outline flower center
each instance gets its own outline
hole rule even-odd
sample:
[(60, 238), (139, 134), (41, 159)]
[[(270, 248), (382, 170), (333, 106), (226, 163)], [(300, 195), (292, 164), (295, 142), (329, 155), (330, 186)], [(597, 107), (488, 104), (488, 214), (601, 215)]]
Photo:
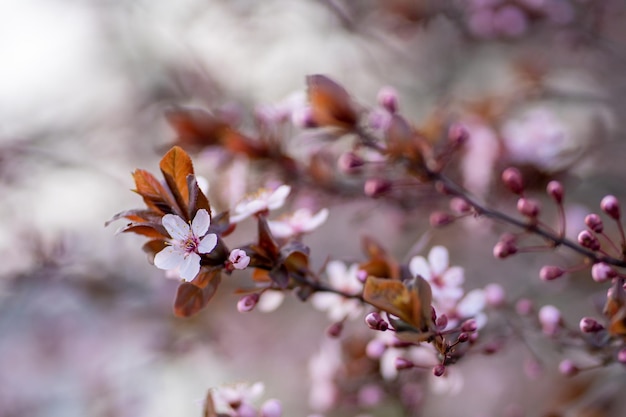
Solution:
[(199, 243), (200, 243), (198, 238), (192, 235), (193, 236), (189, 236), (186, 240), (182, 242), (181, 246), (187, 255), (188, 254), (193, 252), (197, 252), (197, 250)]

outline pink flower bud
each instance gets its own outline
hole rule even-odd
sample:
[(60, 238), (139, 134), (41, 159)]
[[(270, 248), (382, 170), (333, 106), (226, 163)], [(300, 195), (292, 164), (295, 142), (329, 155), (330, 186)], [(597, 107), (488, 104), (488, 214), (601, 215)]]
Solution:
[(472, 208), (469, 203), (465, 200), (461, 198), (457, 197), (450, 199), (450, 208), (454, 213), (459, 214), (465, 214), (470, 212)]
[(619, 201), (615, 196), (611, 195), (607, 195), (601, 200), (600, 207), (604, 212), (615, 220), (619, 220), (621, 216)]
[(359, 406), (369, 408), (374, 407), (378, 405), (383, 401), (385, 397), (385, 393), (381, 386), (375, 383), (371, 383), (366, 385), (359, 389), (357, 396), (357, 401)]
[(463, 332), (459, 334), (458, 339), (457, 339), (459, 343), (464, 343), (468, 341), (469, 339), (469, 334), (465, 332)]
[(341, 322), (337, 322), (332, 324), (328, 327), (328, 328), (326, 332), (329, 337), (336, 338), (340, 336), (342, 332), (343, 328), (343, 323)]
[(449, 214), (444, 212), (437, 211), (432, 213), (429, 218), (430, 224), (433, 227), (441, 227), (449, 224), (453, 222), (455, 218)]
[(486, 300), (487, 304), (493, 307), (500, 307), (505, 303), (506, 299), (506, 294), (504, 288), (499, 284), (495, 283), (491, 283), (484, 288)]
[(515, 194), (520, 195), (524, 192), (524, 186), (522, 174), (518, 169), (510, 167), (504, 170), (502, 174), (501, 178), (504, 184), (509, 190)]
[(246, 252), (240, 249), (233, 249), (230, 253), (229, 257), (229, 261), (233, 268), (239, 270), (243, 270), (249, 265), (250, 261), (250, 257), (246, 253)]
[(268, 399), (262, 406), (260, 412), (260, 417), (282, 417), (282, 406), (279, 400), (273, 399)]
[(467, 319), (461, 326), (461, 331), (470, 333), (476, 331), (478, 327), (475, 319)]
[(483, 350), (482, 350), (484, 354), (489, 355), (496, 353), (502, 348), (502, 343), (493, 341), (488, 343), (484, 345)]
[(365, 183), (364, 188), (364, 192), (366, 196), (374, 198), (379, 197), (391, 190), (392, 186), (391, 182), (384, 179), (380, 179), (374, 178), (372, 179), (368, 179)]
[(540, 279), (546, 281), (550, 281), (558, 278), (564, 275), (565, 271), (561, 268), (557, 266), (546, 265), (541, 268), (539, 275), (540, 275)]
[(459, 123), (455, 123), (450, 126), (448, 133), (448, 139), (452, 144), (456, 146), (464, 144), (469, 138), (469, 133), (466, 127)]
[(571, 360), (567, 359), (564, 360), (559, 363), (559, 372), (565, 376), (572, 376), (576, 375), (579, 371), (579, 369)]
[(366, 323), (370, 329), (374, 330), (385, 331), (388, 329), (388, 323), (382, 318), (378, 312), (370, 312), (365, 318)]
[(516, 312), (521, 316), (525, 316), (529, 315), (533, 312), (534, 306), (532, 300), (524, 298), (521, 298), (516, 304)]
[(361, 269), (357, 271), (357, 279), (364, 284), (367, 279), (368, 275), (367, 271)]
[(547, 335), (551, 336), (555, 335), (558, 331), (560, 327), (562, 319), (560, 312), (557, 308), (551, 305), (547, 305), (542, 307), (539, 311), (538, 315), (539, 321), (542, 327), (542, 331)]
[(517, 206), (517, 210), (523, 215), (531, 218), (535, 218), (539, 215), (540, 211), (540, 207), (539, 202), (533, 199), (526, 198), (522, 197), (522, 198), (518, 199)]
[(617, 272), (609, 265), (602, 262), (598, 262), (593, 265), (591, 271), (592, 276), (593, 280), (599, 283), (606, 282), (607, 280), (615, 278), (617, 276)]
[(316, 123), (312, 108), (311, 109), (309, 106), (297, 109), (293, 112), (291, 117), (293, 125), (301, 129), (318, 127)]
[(384, 108), (391, 113), (395, 113), (398, 108), (398, 94), (394, 87), (386, 86), (381, 88), (377, 96), (377, 101), (380, 106)]
[(252, 311), (257, 304), (261, 296), (257, 293), (253, 293), (244, 296), (238, 301), (237, 306), (238, 311), (242, 313)]
[(401, 370), (408, 369), (415, 367), (415, 364), (411, 361), (405, 358), (400, 357), (396, 357), (398, 358), (395, 358), (394, 365), (397, 370)]
[(622, 348), (617, 354), (617, 360), (621, 363), (626, 365), (626, 348)]
[(445, 329), (448, 323), (448, 318), (445, 314), (441, 314), (436, 320), (436, 327), (441, 330)]
[(238, 417), (257, 417), (257, 410), (251, 405), (247, 403), (243, 402), (237, 407), (236, 408), (236, 412), (235, 416)]
[(604, 325), (603, 327), (599, 322), (594, 319), (590, 317), (583, 317), (580, 322), (579, 325), (581, 332), (586, 333), (595, 333), (600, 331), (604, 329)]
[(564, 194), (564, 190), (562, 185), (560, 182), (556, 181), (550, 181), (547, 186), (546, 190), (549, 196), (550, 196), (559, 204), (561, 204), (563, 199)]
[(365, 164), (364, 160), (355, 153), (353, 152), (345, 152), (339, 157), (338, 162), (338, 167), (340, 171), (346, 174), (354, 174), (359, 172), (361, 167)]
[(388, 347), (385, 342), (378, 339), (373, 339), (366, 345), (366, 355), (370, 358), (375, 360), (380, 359)]
[(434, 376), (439, 377), (440, 377), (445, 373), (446, 369), (444, 365), (439, 364), (439, 365), (434, 366), (432, 371)]
[(493, 252), (494, 257), (499, 259), (503, 259), (509, 257), (517, 252), (517, 248), (514, 242), (499, 241), (494, 247)]
[(600, 217), (596, 214), (592, 213), (592, 214), (587, 215), (584, 220), (587, 227), (591, 230), (596, 233), (602, 233), (603, 231), (603, 223)]
[(577, 239), (580, 245), (593, 251), (599, 250), (601, 246), (599, 241), (592, 233), (587, 230), (583, 230), (578, 234)]

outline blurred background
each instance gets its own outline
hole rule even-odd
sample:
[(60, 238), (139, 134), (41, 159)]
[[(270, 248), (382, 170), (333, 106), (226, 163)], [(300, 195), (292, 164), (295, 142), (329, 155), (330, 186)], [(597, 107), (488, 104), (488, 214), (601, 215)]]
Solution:
[[(203, 399), (208, 388), (237, 381), (266, 382), (266, 397), (282, 399), (288, 417), (309, 415), (307, 362), (319, 347), (328, 323), (324, 315), (292, 298), (274, 313), (238, 314), (233, 289), (245, 283), (245, 275), (228, 277), (209, 307), (192, 319), (174, 318), (171, 307), (177, 284), (147, 262), (139, 235), (115, 235), (115, 227), (103, 224), (119, 211), (142, 206), (129, 174), (136, 168), (158, 172), (158, 161), (175, 137), (162, 114), (175, 104), (252, 113), (259, 104), (280, 102), (294, 93), (304, 93), (306, 74), (326, 74), (345, 86), (358, 102), (373, 108), (379, 88), (392, 85), (399, 93), (402, 114), (426, 130), (441, 116), (467, 124), (473, 139), (457, 170), (468, 189), (502, 207), (512, 207), (495, 184), (501, 166), (520, 165), (539, 185), (550, 175), (566, 183), (571, 233), (575, 236), (587, 211), (596, 210), (601, 196), (610, 193), (625, 198), (626, 42), (626, 4), (621, 0), (237, 0), (3, 0), (0, 6), (0, 416), (201, 416)], [(545, 374), (534, 380), (523, 371), (528, 355), (522, 343), (513, 343), (495, 357), (476, 357), (459, 366), (464, 383), (460, 389), (427, 391), (423, 412), (451, 416), (619, 415), (618, 393), (626, 387), (623, 369), (614, 366), (569, 383), (554, 372), (561, 354), (538, 342), (545, 351)], [(607, 289), (593, 286), (587, 271), (555, 285), (538, 282), (537, 271), (545, 262), (575, 262), (567, 253), (497, 261), (490, 256), (501, 229), (485, 222), (471, 222), (431, 233), (428, 243), (448, 246), (452, 264), (464, 266), (468, 289), (499, 281), (512, 299), (523, 296), (559, 306), (575, 328), (581, 316), (598, 314), (593, 298)], [(364, 232), (375, 236), (402, 260), (429, 229), (427, 218), (436, 201), (408, 211), (376, 202), (329, 199), (330, 220), (304, 241), (311, 247), (315, 265), (320, 268), (328, 257), (361, 261), (358, 236)], [(234, 199), (211, 152), (194, 154), (197, 172), (209, 178), (211, 196), (227, 210)], [(403, 416), (401, 409), (389, 403), (371, 415)], [(231, 239), (249, 241), (244, 228)], [(356, 415), (358, 410), (342, 410), (333, 415)]]

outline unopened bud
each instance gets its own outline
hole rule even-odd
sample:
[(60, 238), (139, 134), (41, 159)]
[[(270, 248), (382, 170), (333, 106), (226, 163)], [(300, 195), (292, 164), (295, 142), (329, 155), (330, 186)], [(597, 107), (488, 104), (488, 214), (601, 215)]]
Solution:
[(561, 268), (557, 266), (547, 265), (541, 268), (539, 275), (541, 280), (546, 281), (550, 281), (558, 278), (564, 275), (565, 271)]
[(590, 317), (583, 317), (580, 322), (579, 325), (581, 332), (586, 333), (595, 333), (600, 331), (604, 329), (604, 325), (603, 327), (599, 322), (594, 319)]
[(436, 326), (437, 328), (442, 330), (445, 329), (448, 323), (448, 318), (445, 314), (441, 314), (436, 320)]
[(576, 375), (579, 371), (579, 369), (571, 360), (567, 359), (564, 360), (559, 363), (559, 372), (565, 376), (572, 376)]
[(354, 174), (359, 172), (361, 167), (365, 164), (364, 160), (355, 153), (353, 152), (344, 152), (339, 158), (337, 163), (340, 171), (346, 174)]
[(591, 273), (593, 280), (600, 283), (605, 282), (616, 277), (617, 273), (611, 266), (603, 262), (598, 262), (592, 266)]
[(476, 331), (478, 327), (475, 319), (467, 319), (461, 326), (461, 331), (470, 333)]
[(524, 186), (522, 174), (518, 169), (510, 167), (504, 170), (501, 177), (504, 184), (509, 190), (515, 194), (520, 195), (524, 192)]
[(469, 138), (469, 133), (466, 127), (459, 123), (455, 123), (450, 126), (448, 133), (448, 139), (453, 145), (458, 146), (464, 144)]
[(494, 246), (493, 253), (494, 257), (499, 259), (503, 259), (509, 257), (517, 252), (517, 248), (514, 243), (510, 242), (500, 241)]
[(368, 272), (364, 270), (360, 269), (359, 269), (356, 276), (358, 280), (362, 283), (366, 283), (364, 282), (366, 281), (368, 276)]
[(388, 323), (382, 318), (378, 312), (370, 312), (365, 318), (366, 323), (370, 329), (374, 330), (385, 331), (388, 329)]
[(279, 400), (273, 399), (268, 399), (262, 406), (260, 412), (260, 417), (282, 417), (282, 406)]
[(487, 304), (492, 307), (500, 307), (505, 303), (506, 299), (506, 294), (504, 288), (500, 284), (492, 283), (487, 285), (484, 289)]
[(587, 215), (584, 220), (585, 223), (589, 229), (596, 233), (602, 233), (603, 231), (603, 223), (601, 217), (594, 213)]
[(397, 370), (401, 370), (408, 369), (415, 367), (415, 364), (411, 361), (405, 358), (400, 357), (396, 357), (394, 363), (395, 367)]
[(234, 269), (241, 270), (245, 269), (249, 264), (251, 259), (244, 250), (238, 249), (233, 249), (229, 255), (229, 264), (230, 268)]
[(494, 341), (495, 342), (490, 342), (486, 344), (483, 348), (483, 353), (487, 355), (490, 355), (496, 353), (502, 348), (502, 344)]
[(517, 210), (523, 215), (527, 217), (534, 218), (538, 216), (540, 211), (540, 207), (539, 202), (533, 199), (526, 198), (522, 197), (522, 198), (518, 199), (517, 206)]
[(447, 225), (451, 223), (455, 220), (455, 217), (447, 213), (438, 211), (431, 213), (429, 219), (431, 227), (441, 227)]
[(465, 214), (470, 212), (471, 211), (471, 207), (469, 203), (464, 199), (457, 197), (450, 199), (450, 205), (449, 203), (450, 208), (454, 213), (459, 214)]
[(395, 113), (398, 108), (398, 94), (394, 87), (386, 86), (381, 88), (377, 96), (377, 101), (380, 106), (384, 108), (391, 113)]
[(238, 417), (255, 417), (258, 415), (256, 410), (252, 405), (245, 402), (241, 402), (239, 403), (231, 406), (236, 410), (236, 414), (234, 414)]
[(446, 369), (444, 365), (439, 364), (439, 365), (434, 366), (432, 371), (434, 376), (439, 377), (440, 377), (445, 373)]
[(366, 196), (374, 198), (379, 197), (391, 190), (392, 186), (391, 182), (387, 180), (383, 179), (379, 179), (373, 178), (375, 179), (368, 179), (365, 183), (364, 188), (364, 192)]
[(626, 348), (622, 348), (617, 354), (617, 360), (621, 363), (625, 365), (626, 365)]
[(564, 190), (562, 184), (558, 181), (550, 181), (547, 186), (546, 188), (547, 194), (553, 198), (558, 204), (562, 204), (564, 194)]
[(547, 335), (551, 336), (555, 335), (558, 331), (561, 325), (562, 318), (559, 310), (555, 307), (551, 305), (547, 305), (542, 307), (539, 311), (538, 315), (539, 321), (542, 327), (542, 331)]
[(621, 216), (619, 200), (615, 196), (611, 195), (606, 195), (601, 201), (600, 207), (604, 212), (615, 220), (619, 220)]
[(519, 299), (515, 306), (517, 314), (521, 316), (525, 316), (529, 315), (533, 312), (534, 306), (532, 300), (525, 298)]
[(578, 234), (577, 239), (580, 245), (593, 251), (599, 250), (601, 246), (599, 241), (592, 233), (587, 230), (583, 230)]
[(257, 304), (261, 296), (257, 293), (253, 293), (244, 296), (238, 301), (237, 306), (237, 310), (242, 313), (252, 311)]
[(326, 332), (329, 337), (336, 338), (340, 336), (342, 332), (343, 328), (343, 322), (338, 322), (331, 324), (328, 328)]
[(459, 334), (458, 339), (457, 339), (459, 343), (464, 343), (468, 341), (470, 336), (469, 335), (468, 333), (464, 332), (463, 332)]

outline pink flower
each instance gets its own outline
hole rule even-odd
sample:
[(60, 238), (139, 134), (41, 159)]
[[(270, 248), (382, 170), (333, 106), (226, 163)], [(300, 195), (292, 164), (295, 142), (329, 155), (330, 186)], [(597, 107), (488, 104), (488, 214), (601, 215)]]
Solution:
[(448, 250), (442, 246), (435, 246), (429, 251), (428, 260), (421, 256), (417, 256), (412, 258), (409, 264), (409, 269), (413, 276), (419, 275), (427, 281), (431, 285), (434, 303), (445, 304), (455, 303), (462, 297), (464, 292), (461, 286), (464, 281), (464, 272), (463, 268), (457, 266), (449, 267), (449, 257)]
[[(260, 398), (264, 391), (264, 385), (261, 381), (251, 385), (247, 383), (241, 383), (220, 387), (212, 391), (212, 397), (214, 401), (216, 410), (220, 412), (224, 412), (231, 416), (233, 411), (238, 411), (254, 409), (253, 403)], [(236, 413), (235, 415), (240, 415), (240, 413)]]
[(246, 252), (240, 249), (233, 249), (229, 255), (229, 261), (234, 269), (243, 270), (249, 265), (250, 261), (250, 257), (246, 253)]
[(318, 227), (327, 220), (329, 214), (328, 209), (323, 209), (313, 216), (312, 211), (307, 208), (302, 208), (297, 210), (292, 214), (276, 221), (269, 221), (268, 224), (273, 235), (279, 238), (287, 238), (292, 236), (310, 232)]
[(178, 268), (181, 278), (188, 280), (193, 279), (198, 273), (200, 269), (201, 254), (209, 253), (217, 246), (217, 235), (213, 234), (207, 234), (210, 224), (210, 218), (207, 210), (201, 209), (196, 214), (191, 224), (191, 226), (180, 217), (176, 215), (168, 214), (162, 217), (162, 224), (172, 238), (169, 242), (170, 244), (157, 254), (154, 259), (154, 263), (159, 269), (168, 270), (173, 270)]
[[(347, 318), (353, 319), (358, 317), (362, 310), (362, 304), (356, 299), (346, 298), (338, 294), (327, 292), (318, 292), (312, 296), (311, 301), (314, 307), (322, 311), (326, 311), (330, 320), (337, 322)], [(342, 261), (330, 261), (326, 267), (326, 271), (329, 283), (332, 288), (336, 289), (348, 294), (361, 294), (363, 287), (363, 283), (357, 279), (358, 264), (354, 264), (348, 267)]]
[(282, 185), (272, 191), (265, 189), (259, 190), (256, 194), (249, 196), (236, 205), (230, 217), (231, 223), (236, 223), (250, 216), (260, 212), (277, 209), (283, 206), (292, 188), (286, 185)]

